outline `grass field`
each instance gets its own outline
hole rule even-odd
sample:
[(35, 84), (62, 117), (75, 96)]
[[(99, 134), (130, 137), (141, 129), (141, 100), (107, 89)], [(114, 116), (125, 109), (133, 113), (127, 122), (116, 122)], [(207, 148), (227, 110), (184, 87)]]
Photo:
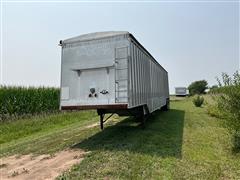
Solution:
[(2, 123), (0, 127), (0, 141), (1, 145), (0, 154), (2, 156), (13, 154), (21, 154), (36, 153), (34, 154), (53, 153), (67, 148), (80, 149), (90, 152), (81, 163), (76, 165), (69, 171), (58, 177), (65, 179), (173, 179), (240, 179), (240, 155), (232, 153), (230, 137), (225, 129), (220, 126), (219, 119), (208, 116), (206, 107), (200, 108), (195, 108), (189, 98), (171, 102), (171, 110), (167, 112), (158, 111), (154, 113), (148, 121), (145, 129), (141, 129), (138, 123), (131, 118), (125, 117), (113, 117), (106, 125), (103, 131), (99, 130), (99, 126), (88, 126), (99, 121), (97, 115), (94, 111), (75, 112), (20, 120), (14, 122)]

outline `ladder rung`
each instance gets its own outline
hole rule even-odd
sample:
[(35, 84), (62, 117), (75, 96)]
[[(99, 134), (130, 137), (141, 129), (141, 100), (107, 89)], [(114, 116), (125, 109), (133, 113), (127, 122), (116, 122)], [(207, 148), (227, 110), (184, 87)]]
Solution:
[(128, 97), (117, 97), (116, 100), (118, 101), (120, 99), (128, 99)]
[(127, 68), (116, 68), (116, 70), (125, 70), (129, 68)]
[(124, 57), (118, 58), (120, 57), (115, 57), (115, 61), (116, 60), (128, 59), (128, 57)]
[(123, 100), (119, 101), (121, 100), (116, 100), (116, 103), (126, 103), (126, 101), (121, 101)]
[(114, 91), (117, 92), (127, 92), (129, 90), (116, 90), (118, 91)]
[(117, 81), (115, 82), (120, 81), (125, 81), (129, 79), (119, 79), (114, 81)]

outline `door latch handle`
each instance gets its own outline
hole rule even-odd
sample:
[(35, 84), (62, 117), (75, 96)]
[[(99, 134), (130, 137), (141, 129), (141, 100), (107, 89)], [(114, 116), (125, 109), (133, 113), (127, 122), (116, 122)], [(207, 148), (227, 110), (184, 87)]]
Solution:
[(103, 90), (99, 93), (103, 94), (107, 94), (110, 93), (106, 90)]

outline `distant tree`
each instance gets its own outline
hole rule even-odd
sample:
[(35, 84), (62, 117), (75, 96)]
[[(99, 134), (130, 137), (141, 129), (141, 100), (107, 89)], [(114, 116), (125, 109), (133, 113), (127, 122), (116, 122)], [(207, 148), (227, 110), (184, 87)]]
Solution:
[(196, 81), (191, 83), (188, 88), (190, 95), (201, 94), (203, 94), (208, 87), (207, 86), (208, 84), (206, 80), (199, 80), (201, 81)]

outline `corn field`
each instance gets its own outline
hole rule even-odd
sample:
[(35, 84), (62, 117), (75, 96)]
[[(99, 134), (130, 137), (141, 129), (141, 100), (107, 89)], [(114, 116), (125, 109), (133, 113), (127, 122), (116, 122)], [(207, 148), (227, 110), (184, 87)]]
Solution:
[(28, 88), (24, 87), (13, 87), (1, 86), (0, 89), (0, 119), (2, 120), (14, 117), (17, 117), (27, 115), (33, 115), (43, 113), (48, 113), (53, 112), (58, 110), (59, 106), (59, 96), (60, 92), (58, 88), (51, 88), (41, 87), (37, 88), (31, 87)]

